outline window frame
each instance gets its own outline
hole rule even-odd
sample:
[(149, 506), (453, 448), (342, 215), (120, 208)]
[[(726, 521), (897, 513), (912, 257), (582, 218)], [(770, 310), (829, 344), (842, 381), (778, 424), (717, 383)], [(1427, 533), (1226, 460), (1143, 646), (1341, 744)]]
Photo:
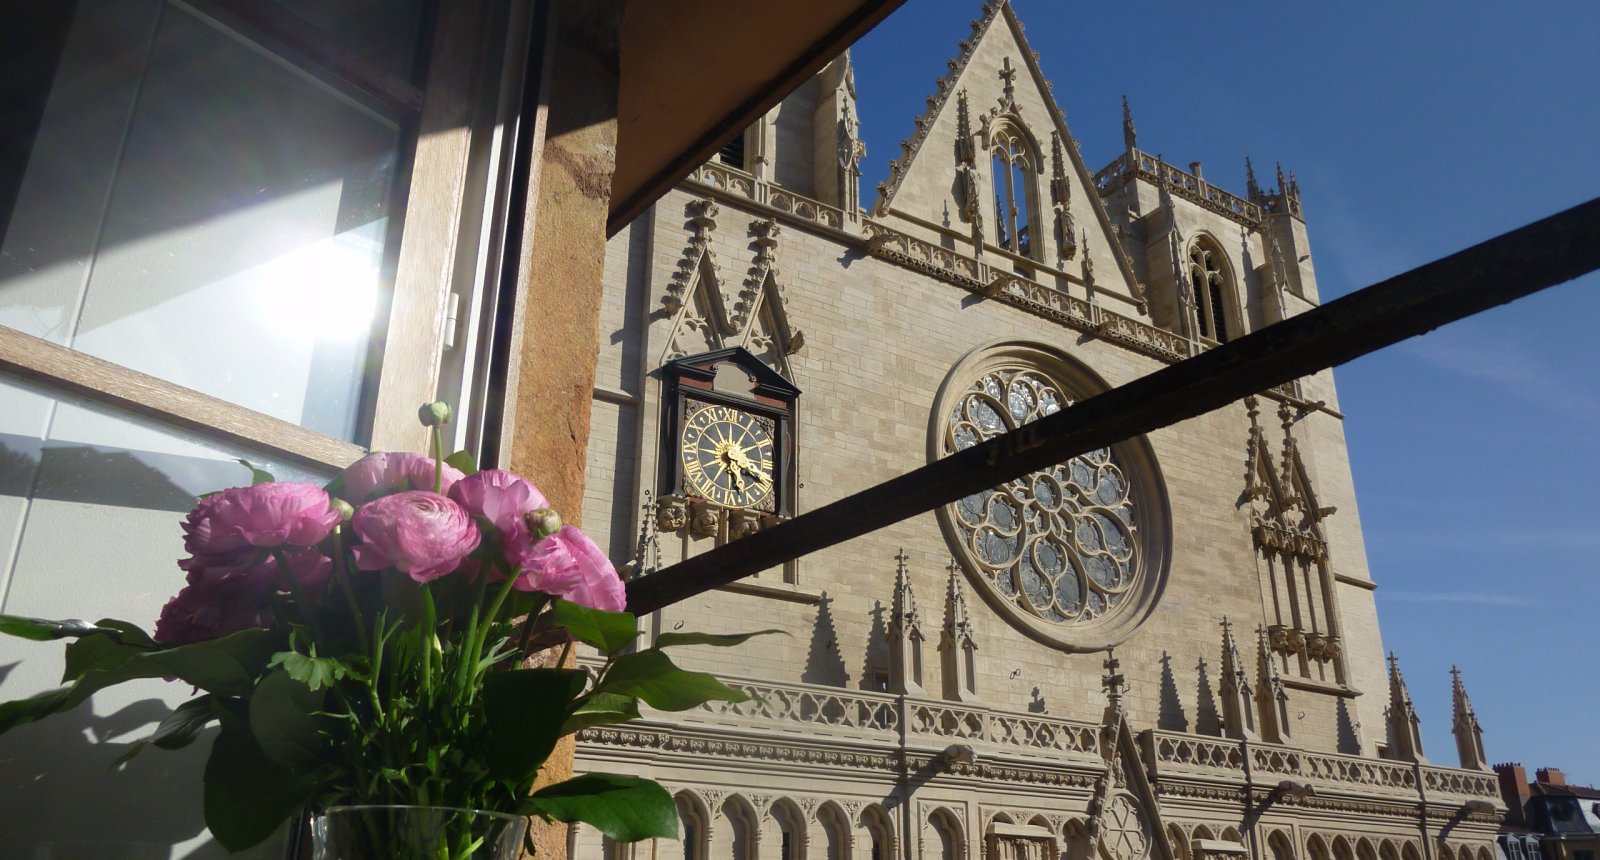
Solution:
[(0, 324), (0, 373), (53, 394), (77, 397), (223, 443), (256, 449), (312, 469), (342, 469), (371, 449), (420, 450), (426, 438), (414, 415), (418, 404), (434, 400), (439, 393), (446, 331), (453, 324), (451, 292), (481, 294), (493, 274), (462, 260), (493, 251), (463, 244), (480, 235), (467, 227), (468, 205), (499, 211), (505, 172), (481, 164), (483, 139), (499, 131), (503, 110), (483, 117), (485, 100), (477, 91), (485, 46), (505, 47), (494, 55), (507, 59), (498, 80), (491, 75), (489, 89), (499, 92), (522, 77), (526, 60), (514, 36), (532, 33), (533, 17), (524, 10), (511, 20), (476, 4), (435, 3), (422, 22), (426, 74), (421, 88), (368, 71), (347, 57), (328, 56), (329, 46), (308, 38), (304, 21), (282, 10), (265, 10), (233, 0), (166, 0), (214, 22), (226, 32), (348, 94), (409, 115), (398, 118), (405, 140), (397, 167), (394, 220), (386, 293), (373, 319), (372, 344), (357, 426), (366, 446), (316, 431)]

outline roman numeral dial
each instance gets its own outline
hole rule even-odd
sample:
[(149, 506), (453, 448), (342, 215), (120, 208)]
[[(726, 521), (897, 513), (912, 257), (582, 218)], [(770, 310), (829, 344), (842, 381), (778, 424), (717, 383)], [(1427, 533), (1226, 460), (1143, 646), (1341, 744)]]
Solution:
[(773, 511), (776, 505), (775, 444), (775, 426), (772, 419), (729, 406), (686, 400), (680, 450), (685, 492), (729, 507), (750, 508)]

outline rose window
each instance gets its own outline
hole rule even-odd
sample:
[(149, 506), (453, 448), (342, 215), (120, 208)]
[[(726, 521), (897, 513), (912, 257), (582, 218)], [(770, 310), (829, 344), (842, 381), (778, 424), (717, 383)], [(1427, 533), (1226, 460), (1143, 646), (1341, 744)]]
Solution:
[[(968, 562), (1002, 598), (1043, 621), (1066, 625), (1086, 623), (1114, 611), (1140, 586), (1139, 521), (1129, 479), (1113, 450), (1101, 449), (960, 500), (948, 509)], [(943, 435), (943, 455), (951, 454), (1058, 411), (1071, 402), (1061, 387), (1032, 369), (1002, 366), (985, 373), (961, 393), (948, 413)]]

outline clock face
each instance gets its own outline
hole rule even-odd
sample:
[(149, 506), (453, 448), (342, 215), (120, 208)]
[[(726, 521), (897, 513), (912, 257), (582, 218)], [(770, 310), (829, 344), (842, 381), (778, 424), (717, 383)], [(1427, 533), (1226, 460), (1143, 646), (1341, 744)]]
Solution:
[(728, 406), (686, 400), (680, 451), (686, 492), (729, 507), (775, 510), (776, 498), (774, 463), (775, 424), (772, 419)]

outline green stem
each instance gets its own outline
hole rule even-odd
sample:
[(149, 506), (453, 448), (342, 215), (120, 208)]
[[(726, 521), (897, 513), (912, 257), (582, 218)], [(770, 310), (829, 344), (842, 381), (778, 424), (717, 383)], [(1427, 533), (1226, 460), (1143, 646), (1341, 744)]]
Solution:
[[(465, 634), (470, 642), (476, 642), (480, 620), (480, 614), (487, 591), (488, 577), (485, 573), (480, 573)], [(469, 693), (476, 675), (476, 658), (463, 665), (457, 679), (456, 701), (458, 705), (464, 705), (469, 697)], [(491, 618), (482, 621), (486, 626), (493, 622)]]
[(311, 631), (314, 641), (327, 646), (331, 644), (323, 636), (315, 614), (314, 607), (301, 584), (294, 575), (286, 557), (281, 549), (273, 549), (272, 554), (277, 562), (280, 576), (287, 584), (305, 622)]
[(431, 427), (431, 440), (432, 454), (435, 461), (435, 475), (433, 491), (437, 493), (442, 493), (442, 471), (443, 465), (442, 442), (442, 431), (440, 426), (436, 424)]
[[(507, 576), (497, 593), (489, 611), (482, 621), (478, 630), (474, 631), (474, 640), (471, 652), (471, 667), (475, 675), (489, 632), (497, 621), (515, 583), (516, 575)], [(519, 569), (512, 574), (521, 573)]]
[(422, 678), (424, 692), (431, 698), (434, 686), (433, 681), (433, 649), (432, 645), (436, 623), (436, 608), (429, 584), (422, 582), (421, 587), (424, 609), (424, 625), (417, 630), (419, 648), (422, 653)]
[(352, 586), (349, 580), (343, 543), (343, 525), (334, 530), (334, 576), (350, 608), (362, 653), (371, 655), (372, 651), (363, 614)]

